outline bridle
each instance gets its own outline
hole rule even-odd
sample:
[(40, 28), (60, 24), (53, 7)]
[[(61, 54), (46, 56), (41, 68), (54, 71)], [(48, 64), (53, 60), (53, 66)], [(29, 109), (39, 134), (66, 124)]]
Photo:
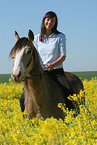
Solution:
[[(29, 61), (26, 66), (26, 71), (27, 69), (30, 65), (32, 60), (32, 56), (33, 58), (33, 62), (34, 62), (35, 54), (34, 49), (31, 55), (31, 57)], [(32, 64), (34, 65), (34, 63)]]
[[(31, 55), (31, 57), (29, 61), (26, 66), (26, 70), (27, 70), (30, 65), (31, 65), (32, 59), (33, 57), (33, 69), (28, 73), (26, 72), (28, 71), (26, 71), (24, 79), (23, 81), (28, 80), (26, 79), (30, 79), (37, 78), (42, 79), (43, 75), (43, 74), (40, 73), (39, 75), (35, 75), (31, 76), (31, 74), (34, 70), (35, 66), (34, 60), (35, 62), (35, 52), (34, 49)], [(30, 74), (30, 77), (27, 76)]]

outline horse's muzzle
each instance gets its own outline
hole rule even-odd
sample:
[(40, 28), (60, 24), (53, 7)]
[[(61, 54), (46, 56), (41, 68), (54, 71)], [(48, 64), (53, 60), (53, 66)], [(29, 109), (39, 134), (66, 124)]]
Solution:
[(21, 75), (22, 77), (21, 73), (22, 75), (21, 71), (17, 71), (19, 72), (15, 74), (13, 71), (11, 74), (11, 76), (14, 81), (19, 83), (23, 80), (22, 79)]

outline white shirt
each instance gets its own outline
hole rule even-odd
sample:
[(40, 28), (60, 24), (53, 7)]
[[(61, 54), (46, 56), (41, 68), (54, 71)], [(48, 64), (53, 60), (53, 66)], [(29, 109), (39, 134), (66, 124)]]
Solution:
[[(40, 56), (40, 61), (43, 68), (43, 69), (47, 69), (45, 67), (45, 65), (50, 64), (51, 64), (55, 61), (62, 55), (66, 56), (66, 40), (65, 35), (61, 33), (57, 34), (54, 34), (54, 33), (50, 35), (48, 39), (47, 38), (45, 34), (45, 38), (43, 42), (39, 41), (39, 34), (37, 35), (35, 35), (34, 42), (34, 44)], [(55, 68), (55, 69), (62, 68), (63, 68), (63, 64), (61, 64), (56, 67)]]

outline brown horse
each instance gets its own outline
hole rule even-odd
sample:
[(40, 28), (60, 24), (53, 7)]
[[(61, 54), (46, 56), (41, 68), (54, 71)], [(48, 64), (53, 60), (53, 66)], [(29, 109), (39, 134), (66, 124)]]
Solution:
[[(22, 37), (24, 38), (19, 38), (19, 36), (16, 31), (15, 36), (16, 43), (15, 45), (12, 49), (9, 56), (12, 57), (10, 56), (14, 55), (14, 66), (11, 75), (15, 82), (21, 83), (22, 81), (23, 85), (25, 94), (25, 107), (27, 112), (27, 116), (30, 118), (36, 117), (39, 118), (42, 116), (42, 117), (47, 118), (52, 116), (56, 118), (60, 118), (64, 119), (64, 115), (63, 111), (59, 108), (58, 107), (58, 103), (66, 103), (64, 96), (64, 94), (62, 90), (56, 82), (49, 77), (48, 76), (43, 70), (40, 63), (39, 55), (33, 44), (33, 42), (34, 36), (32, 31), (30, 30), (29, 29), (28, 38)], [(74, 94), (78, 94), (81, 89), (83, 90), (83, 85), (81, 81), (78, 77), (71, 73), (67, 72), (65, 72), (65, 75), (68, 81), (69, 82), (74, 93)]]

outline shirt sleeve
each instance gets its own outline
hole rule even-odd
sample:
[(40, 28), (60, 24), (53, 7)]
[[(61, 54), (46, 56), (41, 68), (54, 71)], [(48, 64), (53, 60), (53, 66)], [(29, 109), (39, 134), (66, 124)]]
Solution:
[(60, 34), (59, 44), (60, 52), (60, 57), (62, 55), (66, 56), (66, 39), (64, 34)]

